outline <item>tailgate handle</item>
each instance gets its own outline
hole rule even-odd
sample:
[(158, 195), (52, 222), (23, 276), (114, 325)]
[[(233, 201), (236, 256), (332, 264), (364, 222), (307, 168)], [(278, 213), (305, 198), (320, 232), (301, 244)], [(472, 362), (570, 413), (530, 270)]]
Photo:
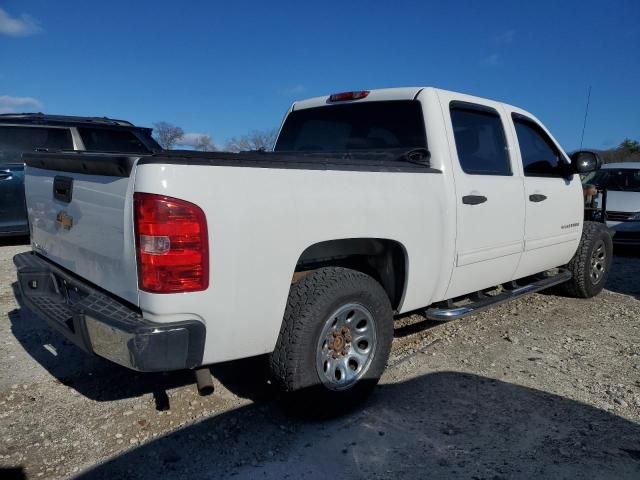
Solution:
[(73, 179), (69, 177), (61, 176), (55, 176), (53, 184), (53, 194), (55, 199), (68, 203), (70, 203), (72, 199), (73, 183)]

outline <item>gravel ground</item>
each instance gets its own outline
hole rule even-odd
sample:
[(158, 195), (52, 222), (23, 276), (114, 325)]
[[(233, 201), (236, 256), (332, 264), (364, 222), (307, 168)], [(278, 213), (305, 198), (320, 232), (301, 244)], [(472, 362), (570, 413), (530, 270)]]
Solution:
[(276, 395), (265, 381), (261, 358), (215, 366), (215, 394), (198, 397), (190, 373), (137, 374), (80, 351), (16, 304), (13, 289), (15, 277), (11, 256), (28, 249), (27, 245), (0, 245), (0, 469), (0, 478), (17, 477), (21, 468), (28, 478), (226, 478), (251, 479), (308, 478), (450, 478), (487, 479), (526, 478), (640, 478), (640, 256), (627, 251), (616, 256), (607, 290), (592, 300), (578, 300), (541, 293), (456, 322), (435, 325), (417, 314), (399, 319), (389, 368), (371, 400), (359, 411), (328, 422), (310, 422), (288, 416), (277, 406)]

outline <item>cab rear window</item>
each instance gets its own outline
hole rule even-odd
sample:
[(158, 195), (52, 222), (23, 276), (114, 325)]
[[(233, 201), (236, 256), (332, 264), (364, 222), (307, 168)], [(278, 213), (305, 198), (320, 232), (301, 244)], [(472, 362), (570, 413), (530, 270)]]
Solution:
[(404, 101), (388, 101), (353, 103), (318, 107), (294, 111), (289, 114), (283, 126), (275, 147), (275, 151), (321, 151), (336, 152), (356, 150), (372, 150), (426, 148), (427, 144), (421, 104), (417, 101), (406, 100)]

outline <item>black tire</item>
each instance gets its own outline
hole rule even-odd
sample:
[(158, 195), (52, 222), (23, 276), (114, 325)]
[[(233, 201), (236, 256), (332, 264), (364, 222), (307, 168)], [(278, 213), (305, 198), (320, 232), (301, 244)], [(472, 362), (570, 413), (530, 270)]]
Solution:
[[(285, 391), (285, 403), (296, 413), (316, 417), (328, 417), (348, 411), (366, 398), (377, 383), (385, 368), (388, 359), (393, 337), (393, 313), (387, 294), (378, 282), (369, 276), (357, 271), (338, 267), (328, 267), (313, 271), (291, 286), (283, 322), (275, 350), (270, 357), (271, 374), (275, 384)], [(329, 326), (329, 320), (336, 311), (354, 304), (365, 307), (373, 320), (372, 330), (375, 330), (375, 348), (371, 354), (369, 362), (353, 385), (343, 390), (332, 389), (322, 377), (317, 366), (321, 336)], [(345, 348), (356, 348), (352, 345)]]
[[(599, 294), (604, 287), (608, 277), (612, 259), (613, 251), (612, 238), (606, 226), (601, 223), (585, 221), (579, 246), (573, 258), (566, 267), (574, 275), (571, 280), (559, 286), (560, 290), (567, 295), (579, 298), (590, 298)], [(598, 263), (603, 268), (596, 268)]]

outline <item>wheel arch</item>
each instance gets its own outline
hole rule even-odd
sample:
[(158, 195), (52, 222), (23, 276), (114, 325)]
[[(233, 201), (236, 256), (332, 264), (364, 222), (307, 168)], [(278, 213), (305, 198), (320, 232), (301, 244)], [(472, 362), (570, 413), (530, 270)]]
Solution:
[(294, 282), (305, 275), (305, 272), (325, 267), (340, 267), (349, 268), (369, 275), (379, 282), (387, 294), (393, 309), (397, 311), (402, 304), (406, 290), (409, 267), (408, 253), (404, 245), (400, 242), (392, 239), (360, 237), (326, 240), (308, 246), (299, 256), (297, 260), (292, 280)]

